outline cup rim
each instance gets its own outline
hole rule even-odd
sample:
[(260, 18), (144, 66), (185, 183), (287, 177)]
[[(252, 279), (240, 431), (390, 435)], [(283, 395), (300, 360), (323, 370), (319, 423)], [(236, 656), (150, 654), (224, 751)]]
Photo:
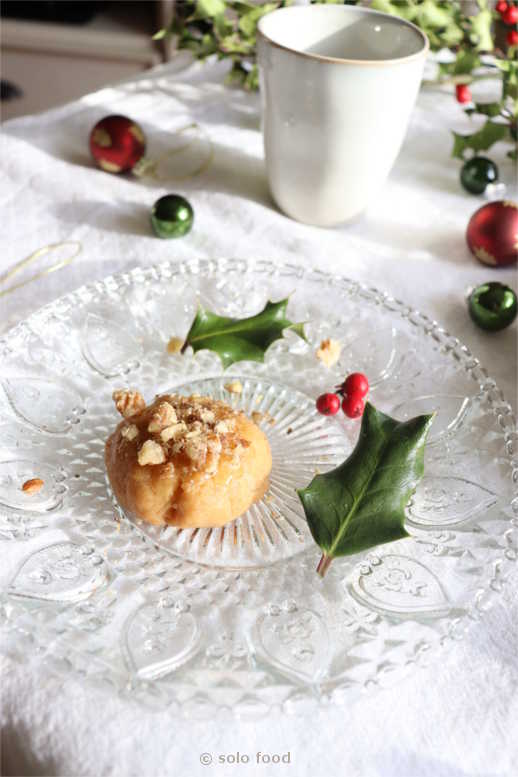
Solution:
[[(323, 5), (293, 6), (278, 8), (260, 18), (257, 27), (257, 34), (271, 45), (282, 50), (301, 57), (326, 64), (344, 64), (360, 66), (380, 66), (395, 65), (408, 62), (422, 58), (428, 54), (430, 47), (428, 36), (416, 25), (402, 18), (373, 9), (346, 5)], [(295, 9), (307, 11), (317, 7), (321, 9), (328, 8), (340, 8), (342, 13), (356, 12), (362, 14), (367, 14), (390, 20), (412, 29), (418, 33), (422, 40), (423, 46), (418, 52), (402, 57), (374, 60), (368, 60), (334, 57), (306, 52), (277, 42), (263, 32), (262, 27), (263, 21), (272, 14), (289, 12)]]

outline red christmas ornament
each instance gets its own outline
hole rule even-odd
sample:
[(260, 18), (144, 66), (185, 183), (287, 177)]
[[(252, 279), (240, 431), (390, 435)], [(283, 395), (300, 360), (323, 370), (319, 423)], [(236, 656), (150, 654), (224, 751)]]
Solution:
[(508, 7), (506, 11), (502, 15), (502, 19), (506, 25), (513, 25), (518, 23), (518, 7), (513, 5)]
[(107, 172), (118, 173), (131, 170), (145, 153), (146, 143), (144, 134), (140, 126), (127, 117), (120, 115), (111, 115), (104, 118), (95, 125), (90, 134), (90, 150), (99, 167)]
[(468, 103), (472, 101), (472, 94), (470, 88), (465, 84), (458, 84), (456, 87), (456, 98), (459, 103)]
[(466, 236), (467, 242), (471, 251), (482, 263), (493, 266), (502, 266), (514, 264), (518, 259), (518, 204), (514, 202), (501, 200), (487, 203), (476, 211), (472, 216), (468, 224)]
[(499, 0), (495, 6), (495, 10), (501, 15), (502, 15), (507, 11), (508, 7), (508, 3), (504, 0)]
[(514, 46), (518, 45), (518, 31), (513, 29), (507, 33), (507, 34), (506, 38), (507, 42), (510, 46)]

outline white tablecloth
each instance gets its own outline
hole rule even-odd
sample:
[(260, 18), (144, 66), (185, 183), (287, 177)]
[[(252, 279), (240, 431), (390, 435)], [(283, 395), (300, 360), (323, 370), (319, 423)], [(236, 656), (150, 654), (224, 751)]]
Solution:
[[(0, 166), (3, 211), (0, 260), (0, 273), (45, 244), (66, 240), (79, 240), (84, 251), (71, 265), (0, 299), (2, 330), (65, 291), (119, 270), (173, 258), (233, 256), (319, 266), (384, 289), (426, 312), (465, 342), (482, 361), (512, 403), (516, 404), (516, 325), (494, 336), (478, 330), (468, 317), (464, 297), (468, 287), (492, 278), (517, 286), (514, 271), (485, 268), (470, 256), (464, 237), (468, 218), (483, 201), (466, 194), (459, 186), (459, 162), (450, 159), (451, 129), (463, 126), (462, 112), (451, 96), (434, 90), (421, 92), (401, 155), (389, 180), (363, 218), (352, 225), (326, 230), (297, 224), (276, 211), (268, 196), (262, 154), (258, 98), (222, 87), (222, 66), (181, 68), (183, 60), (116, 88), (109, 88), (42, 115), (14, 120), (4, 125)], [(499, 600), (471, 636), (390, 691), (384, 691), (349, 708), (323, 709), (309, 717), (271, 717), (252, 722), (223, 719), (201, 722), (172, 719), (167, 712), (153, 713), (67, 680), (58, 680), (37, 669), (5, 660), (2, 665), (2, 762), (5, 775), (126, 775), (192, 777), (199, 775), (270, 775), (436, 777), (515, 775), (518, 752), (518, 579), (516, 573)], [(208, 136), (215, 152), (211, 165), (197, 176), (178, 181), (118, 177), (99, 172), (89, 160), (87, 138), (93, 124), (108, 113), (125, 113), (141, 123), (148, 137), (148, 156), (158, 160), (158, 170), (169, 170), (172, 132), (195, 121)], [(195, 208), (195, 229), (180, 241), (161, 241), (151, 235), (148, 211), (157, 197), (173, 190), (186, 194)], [(290, 754), (290, 764), (256, 766), (256, 752)], [(218, 765), (218, 755), (248, 753), (250, 764)], [(499, 149), (494, 151), (505, 181), (512, 181), (513, 170)], [(202, 752), (213, 754), (213, 766), (199, 764)], [(180, 149), (177, 165), (186, 164)]]

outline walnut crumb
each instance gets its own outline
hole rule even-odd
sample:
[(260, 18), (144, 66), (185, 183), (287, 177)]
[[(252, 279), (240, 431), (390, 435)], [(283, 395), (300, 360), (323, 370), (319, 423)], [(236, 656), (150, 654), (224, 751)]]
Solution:
[(320, 346), (317, 350), (316, 353), (317, 358), (328, 368), (332, 367), (339, 359), (342, 348), (341, 344), (336, 340), (329, 338), (321, 341)]
[(208, 409), (202, 408), (199, 413), (201, 421), (203, 421), (203, 423), (210, 424), (214, 423), (216, 419), (214, 412)]
[(160, 432), (160, 437), (163, 442), (167, 442), (171, 440), (175, 440), (184, 434), (187, 430), (187, 425), (183, 422), (179, 422), (167, 427)]
[(177, 422), (177, 416), (174, 408), (169, 402), (161, 402), (153, 415), (148, 427), (148, 431), (151, 433), (157, 433), (168, 427), (169, 427)]
[(228, 434), (232, 430), (233, 424), (231, 424), (229, 420), (223, 420), (217, 422), (215, 426), (215, 432), (218, 434)]
[(256, 411), (252, 411), (251, 416), (252, 419), (255, 424), (259, 425), (264, 418), (264, 414), (262, 412)]
[(147, 406), (140, 392), (127, 389), (113, 391), (112, 397), (117, 410), (124, 418), (128, 418), (141, 411)]
[(163, 463), (165, 460), (165, 453), (162, 447), (156, 442), (152, 440), (146, 440), (138, 452), (138, 462), (140, 466), (145, 466), (149, 464), (154, 465)]
[(180, 352), (182, 348), (184, 342), (181, 338), (173, 336), (170, 339), (167, 345), (167, 352), (171, 354), (176, 354)]
[(240, 395), (243, 390), (243, 386), (239, 380), (234, 380), (229, 383), (224, 385), (225, 390), (231, 393)]
[(40, 478), (31, 478), (24, 482), (22, 486), (22, 492), (29, 494), (36, 494), (41, 490), (44, 485), (44, 481)]
[(130, 424), (126, 426), (121, 430), (121, 436), (129, 441), (133, 440), (138, 436), (139, 432), (138, 427), (134, 424)]

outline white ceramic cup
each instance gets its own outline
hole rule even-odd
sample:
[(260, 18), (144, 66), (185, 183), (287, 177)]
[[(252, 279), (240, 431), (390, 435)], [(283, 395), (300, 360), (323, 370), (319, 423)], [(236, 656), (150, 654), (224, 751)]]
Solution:
[(425, 34), (415, 26), (399, 18), (368, 9), (336, 5), (311, 5), (280, 8), (260, 18), (257, 40), (263, 115), (263, 131), (267, 172), (271, 194), (278, 205), (288, 216), (309, 224), (328, 226), (345, 222), (360, 214), (388, 176), (401, 146), (419, 87), (429, 45)]

